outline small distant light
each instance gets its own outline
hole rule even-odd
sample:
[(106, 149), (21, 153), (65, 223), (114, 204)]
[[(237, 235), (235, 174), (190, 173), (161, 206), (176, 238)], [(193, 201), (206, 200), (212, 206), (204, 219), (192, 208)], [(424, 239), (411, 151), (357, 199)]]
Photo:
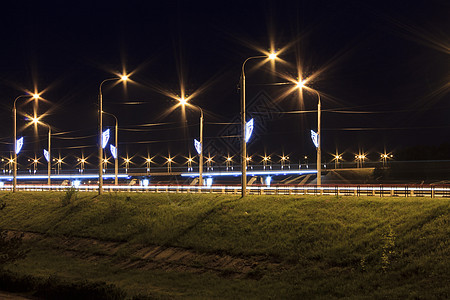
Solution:
[(129, 79), (128, 75), (123, 75), (120, 77), (122, 81), (127, 81)]
[(186, 105), (187, 101), (188, 100), (183, 97), (182, 97), (178, 99), (181, 105), (184, 105), (182, 106)]
[(300, 89), (304, 87), (305, 87), (305, 80), (301, 80), (296, 83), (297, 88), (301, 88)]
[(149, 179), (144, 179), (141, 181), (142, 185), (143, 186), (147, 187), (149, 184)]
[(272, 60), (276, 59), (277, 58), (277, 54), (274, 52), (273, 52), (269, 54), (268, 58)]
[(39, 99), (40, 97), (40, 95), (36, 93), (35, 93), (32, 95), (33, 99)]
[(211, 187), (213, 182), (213, 178), (209, 177), (206, 179), (206, 183), (207, 187)]
[(72, 181), (72, 186), (76, 188), (78, 188), (80, 186), (81, 182), (80, 180), (76, 180)]

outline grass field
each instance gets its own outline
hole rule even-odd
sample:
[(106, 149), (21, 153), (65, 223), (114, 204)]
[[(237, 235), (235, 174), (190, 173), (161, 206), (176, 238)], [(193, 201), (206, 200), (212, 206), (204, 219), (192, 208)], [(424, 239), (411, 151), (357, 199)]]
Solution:
[(44, 278), (53, 275), (72, 281), (83, 280), (99, 280), (114, 284), (125, 291), (129, 297), (141, 295), (157, 298), (227, 298), (327, 299), (339, 298), (360, 299), (386, 298), (403, 299), (444, 299), (450, 297), (450, 252), (449, 239), (450, 199), (422, 198), (388, 198), (317, 196), (250, 196), (243, 199), (231, 195), (122, 193), (99, 196), (94, 193), (76, 193), (71, 201), (64, 202), (65, 192), (22, 192), (14, 194), (0, 192), (0, 199), (8, 205), (0, 214), (0, 228), (31, 233), (24, 244), (31, 249), (26, 258), (6, 267), (12, 271)]

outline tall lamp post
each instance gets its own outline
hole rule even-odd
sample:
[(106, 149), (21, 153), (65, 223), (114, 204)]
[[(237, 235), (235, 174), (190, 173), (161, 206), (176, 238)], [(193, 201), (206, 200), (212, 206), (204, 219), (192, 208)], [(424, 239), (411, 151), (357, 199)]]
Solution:
[(103, 113), (111, 116), (114, 117), (115, 121), (115, 148), (116, 154), (114, 160), (115, 158), (115, 184), (117, 187), (118, 183), (118, 160), (119, 156), (118, 149), (118, 120), (116, 116), (110, 113), (103, 111)]
[(317, 122), (318, 120), (317, 129), (317, 144), (318, 142), (317, 149), (317, 185), (321, 187), (321, 98), (319, 93), (317, 90), (304, 86), (305, 80), (297, 82), (297, 87), (301, 89), (305, 87), (308, 91), (312, 91), (313, 92), (317, 95), (318, 99), (318, 109)]
[[(13, 145), (14, 143), (14, 149), (13, 170), (13, 192), (16, 192), (17, 180), (17, 114), (16, 103), (18, 99), (26, 97), (30, 97), (30, 95), (21, 95), (17, 97), (16, 97), (14, 101), (13, 108), (13, 117), (14, 137)], [(37, 100), (38, 98), (39, 100), (39, 94), (34, 93), (36, 94), (31, 95), (33, 99)]]
[(103, 121), (102, 114), (103, 116), (102, 103), (103, 103), (102, 98), (102, 87), (105, 82), (110, 81), (124, 81), (124, 82), (128, 80), (128, 75), (124, 75), (119, 78), (112, 78), (106, 79), (102, 81), (99, 87), (99, 100), (98, 98), (99, 104), (98, 118), (99, 124), (98, 149), (98, 153), (99, 161), (98, 159), (99, 175), (99, 195), (103, 194), (103, 157), (102, 136), (102, 125)]
[(245, 76), (245, 64), (250, 60), (263, 58), (273, 60), (277, 57), (275, 53), (271, 53), (271, 54), (267, 56), (265, 55), (249, 57), (243, 62), (241, 70), (241, 82), (240, 86), (241, 92), (241, 174), (242, 172), (241, 179), (241, 195), (243, 198), (246, 194), (247, 183), (246, 172), (247, 161), (246, 138), (246, 120), (245, 116), (246, 112)]
[(32, 123), (36, 124), (40, 124), (45, 126), (48, 127), (48, 157), (44, 157), (47, 159), (48, 163), (47, 162), (48, 172), (48, 184), (50, 187), (51, 183), (51, 126), (39, 120), (39, 118), (31, 118)]
[(183, 106), (187, 105), (192, 106), (196, 108), (200, 111), (200, 137), (199, 156), (199, 186), (203, 186), (203, 130), (204, 114), (202, 109), (197, 105), (189, 103), (188, 105), (187, 101), (188, 100), (183, 97), (178, 99)]

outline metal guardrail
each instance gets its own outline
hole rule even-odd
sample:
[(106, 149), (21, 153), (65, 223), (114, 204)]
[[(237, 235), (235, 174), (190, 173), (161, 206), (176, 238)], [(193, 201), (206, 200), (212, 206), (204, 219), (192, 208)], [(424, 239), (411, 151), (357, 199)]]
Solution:
[[(321, 186), (309, 185), (298, 186), (278, 185), (271, 186), (256, 185), (247, 187), (248, 194), (259, 195), (323, 195), (346, 196), (363, 196), (386, 197), (450, 197), (450, 185), (346, 185), (325, 185)], [(130, 186), (122, 185), (103, 185), (105, 192), (143, 192), (166, 193), (205, 193), (240, 194), (241, 189), (241, 185), (219, 185), (205, 186), (175, 185), (154, 185), (142, 186), (134, 185)], [(24, 185), (17, 185), (17, 189), (23, 191), (66, 191), (71, 186), (63, 185), (51, 185), (53, 186), (32, 184)], [(82, 192), (91, 192), (99, 190), (97, 185), (81, 185), (75, 188)], [(8, 185), (0, 186), (0, 191), (12, 191), (12, 186)]]

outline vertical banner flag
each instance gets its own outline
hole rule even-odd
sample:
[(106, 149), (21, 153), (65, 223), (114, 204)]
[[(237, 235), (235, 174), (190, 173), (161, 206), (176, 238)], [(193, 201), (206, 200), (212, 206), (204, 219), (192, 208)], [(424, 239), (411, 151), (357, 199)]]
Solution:
[(117, 149), (114, 145), (110, 144), (110, 150), (112, 155), (114, 159), (117, 159)]
[(50, 161), (49, 152), (45, 149), (43, 150), (44, 156), (48, 163)]
[(105, 130), (102, 134), (102, 148), (105, 148), (109, 140), (110, 136), (110, 129)]
[(200, 153), (201, 155), (202, 150), (202, 146), (200, 142), (198, 140), (194, 139), (194, 144), (195, 148), (199, 155)]
[(312, 130), (311, 131), (311, 138), (316, 148), (318, 148), (318, 134)]
[(23, 137), (22, 137), (16, 141), (16, 154), (17, 154), (21, 151), (24, 141), (23, 142)]
[(253, 118), (247, 122), (245, 128), (245, 142), (247, 143), (251, 136), (253, 131), (254, 125), (254, 120)]

